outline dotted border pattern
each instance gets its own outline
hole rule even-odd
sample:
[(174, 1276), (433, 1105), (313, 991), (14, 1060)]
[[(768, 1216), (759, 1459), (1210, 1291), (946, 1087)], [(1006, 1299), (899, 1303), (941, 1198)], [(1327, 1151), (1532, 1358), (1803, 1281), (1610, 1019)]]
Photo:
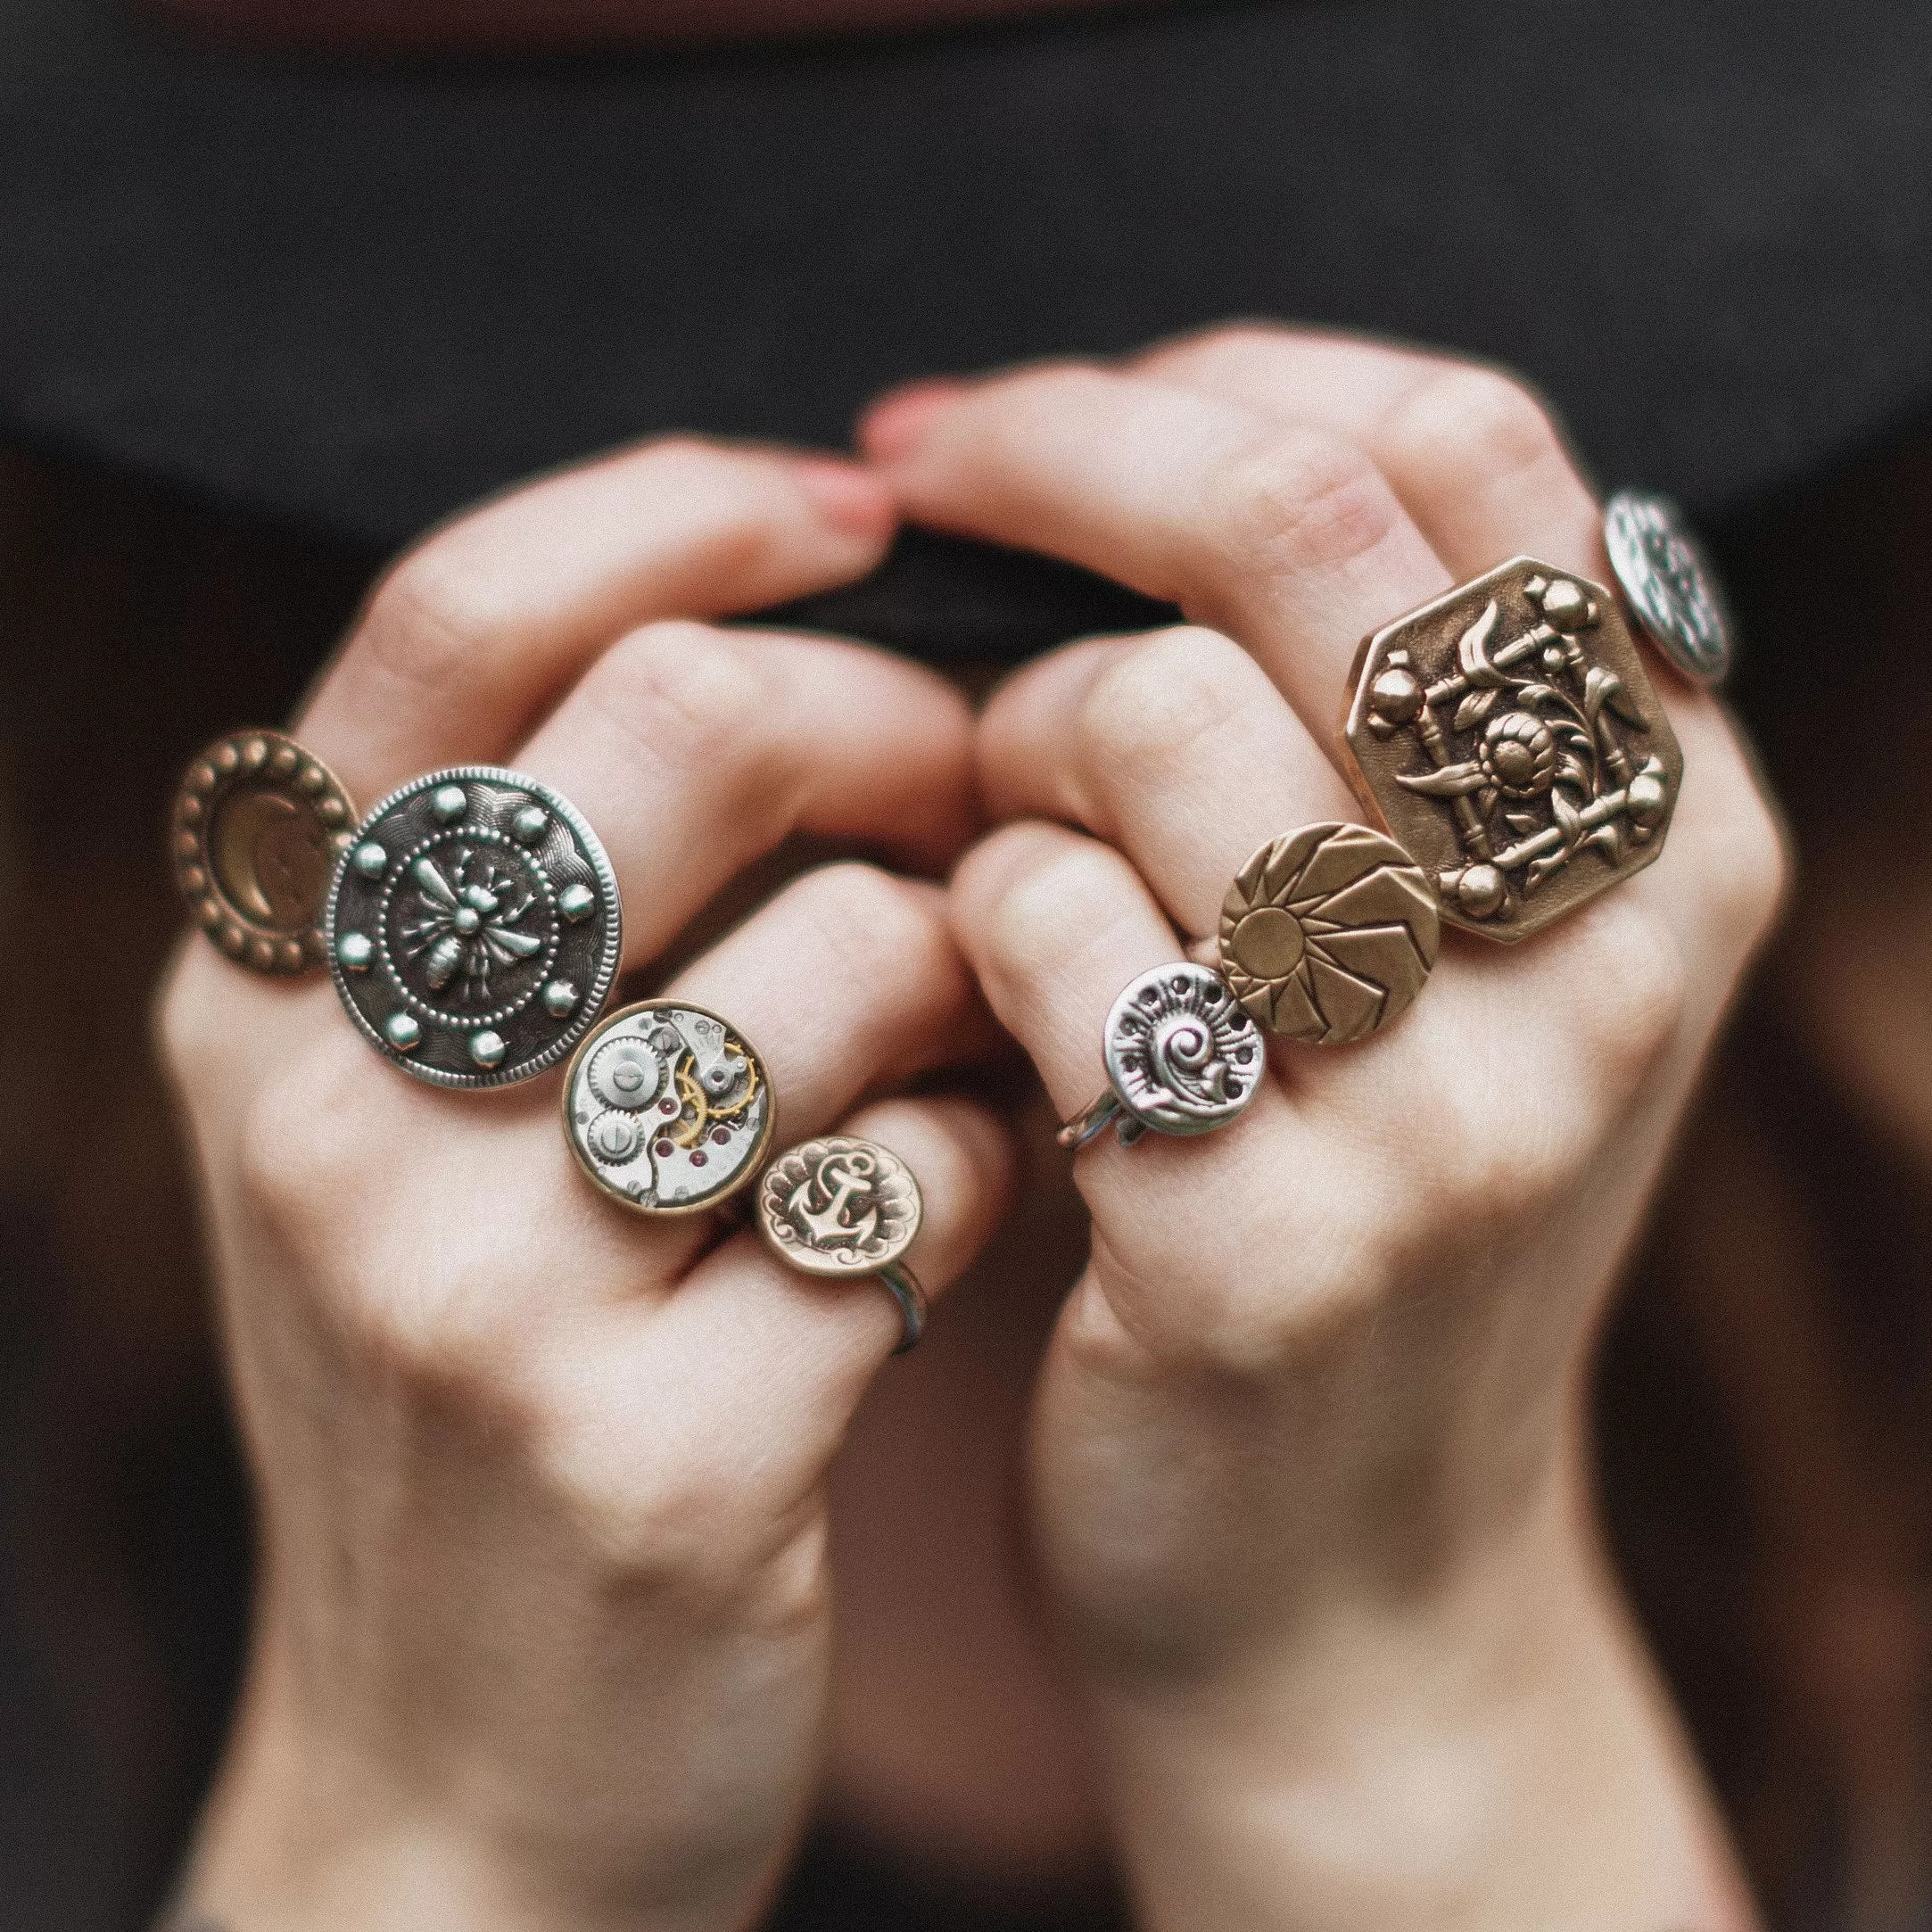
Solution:
[[(467, 765), (440, 769), (409, 780), (378, 801), (363, 817), (340, 855), (330, 884), (322, 926), (325, 955), (341, 1002), (357, 1028), (385, 1061), (424, 1083), (453, 1089), (478, 1089), (512, 1086), (544, 1072), (571, 1053), (596, 1026), (615, 983), (622, 954), (622, 904), (616, 880), (606, 850), (588, 822), (570, 802), (541, 780), (507, 767)], [(609, 905), (595, 978), (555, 1040), (539, 1054), (513, 1067), (471, 1074), (434, 1068), (394, 1049), (357, 1005), (336, 950), (336, 921), (341, 891), (355, 850), (387, 813), (417, 794), (450, 784), (483, 783), (524, 792), (541, 802), (569, 827), (582, 855), (599, 880), (601, 899)]]
[(271, 728), (244, 728), (227, 734), (207, 746), (190, 761), (177, 788), (170, 822), (170, 855), (176, 883), (196, 923), (223, 956), (267, 977), (298, 977), (324, 963), (326, 955), (320, 920), (298, 938), (281, 928), (267, 928), (235, 905), (221, 889), (207, 840), (226, 795), (238, 784), (264, 776), (310, 803), (335, 849), (337, 865), (350, 845), (357, 813), (348, 792), (326, 764), (290, 737)]

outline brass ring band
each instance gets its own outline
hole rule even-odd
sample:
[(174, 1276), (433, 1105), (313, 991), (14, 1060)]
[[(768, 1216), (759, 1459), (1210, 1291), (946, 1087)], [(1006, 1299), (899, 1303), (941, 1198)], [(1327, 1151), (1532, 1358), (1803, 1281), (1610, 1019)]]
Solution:
[(879, 1276), (898, 1305), (902, 1319), (902, 1338), (892, 1351), (896, 1355), (904, 1354), (917, 1345), (923, 1333), (928, 1306), (925, 1292), (912, 1272), (901, 1264), (893, 1263), (879, 1270)]

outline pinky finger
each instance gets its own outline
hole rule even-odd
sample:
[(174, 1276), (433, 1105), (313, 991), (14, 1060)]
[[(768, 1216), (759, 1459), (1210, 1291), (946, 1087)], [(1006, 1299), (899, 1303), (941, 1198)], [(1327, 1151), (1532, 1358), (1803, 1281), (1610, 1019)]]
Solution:
[[(875, 1275), (844, 1283), (807, 1275), (780, 1260), (755, 1229), (746, 1229), (705, 1259), (603, 1359), (612, 1399), (634, 1413), (648, 1413), (661, 1440), (706, 1443), (715, 1473), (719, 1457), (734, 1465), (731, 1480), (762, 1490), (776, 1480), (805, 1494), (822, 1475), (869, 1383), (902, 1342), (902, 1317), (894, 1295)], [(991, 1111), (962, 1098), (925, 1097), (877, 1102), (841, 1123), (836, 1132), (876, 1142), (904, 1160), (920, 1185), (925, 1209), (921, 1226), (904, 1260), (930, 1299), (937, 1299), (969, 1267), (996, 1226), (1011, 1185), (1015, 1155), (1008, 1131)]]

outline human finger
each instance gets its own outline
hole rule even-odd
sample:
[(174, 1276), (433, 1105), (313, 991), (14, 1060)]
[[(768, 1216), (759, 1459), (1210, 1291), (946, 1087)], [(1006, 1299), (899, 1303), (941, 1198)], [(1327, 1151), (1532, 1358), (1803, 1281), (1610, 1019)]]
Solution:
[(1139, 974), (1179, 955), (1182, 942), (1131, 863), (1112, 846), (1061, 826), (1029, 821), (1003, 826), (975, 845), (960, 862), (948, 888), (952, 930), (995, 1019), (1031, 1058), (1058, 1111), (1066, 1117), (1089, 1102), (1105, 1078), (1098, 1053), (1106, 1015), (1122, 987)]
[[(831, 1282), (791, 1267), (748, 1229), (702, 1260), (654, 1317), (641, 1344), (641, 1371), (668, 1401), (731, 1443), (783, 1441), (803, 1471), (820, 1469), (835, 1448), (866, 1384), (903, 1342), (904, 1320), (895, 1299), (875, 1277)], [(878, 1102), (836, 1124), (836, 1132), (875, 1143), (900, 1158), (916, 1182), (922, 1202), (922, 1222), (904, 1261), (929, 1302), (937, 1303), (971, 1263), (997, 1224), (1011, 1187), (1015, 1159), (1009, 1131), (988, 1110), (964, 1098), (935, 1096)]]
[[(1313, 332), (1249, 325), (1213, 330), (1161, 345), (1134, 360), (1136, 371), (1283, 423), (1305, 422), (1356, 440), (1375, 462), (1450, 569), (1465, 578), (1522, 553), (1607, 582), (1601, 511), (1548, 404), (1521, 378), (1490, 367), (1412, 349)], [(1715, 1009), (1729, 996), (1730, 970), (1760, 940), (1782, 896), (1783, 844), (1749, 760), (1721, 701), (1666, 678), (1656, 691), (1685, 751), (1685, 775), (1666, 851), (1632, 888), (1662, 906), (1695, 955), (1722, 962), (1721, 971), (1699, 977), (1694, 1003)]]
[(967, 386), (909, 416), (888, 398), (861, 428), (865, 445), (908, 515), (921, 522), (1060, 556), (1178, 605), (1190, 617), (1236, 637), (1314, 729), (1330, 729), (1360, 638), (1449, 587), (1450, 579), (1387, 482), (1360, 448), (1322, 430), (1271, 424), (1249, 409), (1141, 377), (1084, 364), (1028, 368)]
[(1267, 326), (1242, 325), (1214, 329), (1154, 347), (1129, 365), (1138, 374), (1244, 408), (1276, 424), (1301, 424), (1350, 439), (1376, 463), (1446, 566), (1459, 579), (1477, 574), (1523, 552), (1604, 581), (1600, 509), (1550, 406), (1525, 379), (1487, 364), (1358, 337)]
[(665, 993), (724, 1015), (758, 1047), (777, 1098), (780, 1135), (791, 1142), (825, 1131), (870, 1091), (896, 1085), (937, 1068), (967, 1062), (994, 1047), (996, 1037), (966, 962), (954, 941), (944, 889), (854, 862), (807, 872), (677, 976)]
[(797, 830), (880, 849), (916, 866), (941, 870), (969, 834), (974, 817), (970, 707), (932, 671), (882, 651), (834, 640), (665, 621), (628, 634), (607, 651), (516, 757), (517, 767), (557, 787), (590, 822), (609, 854), (623, 900), (626, 964), (653, 958), (741, 868)]
[(1229, 882), (1260, 845), (1301, 824), (1354, 817), (1358, 808), (1326, 755), (1251, 656), (1220, 632), (1182, 626), (1139, 637), (1086, 640), (1030, 663), (1000, 686), (983, 714), (978, 739), (981, 786), (994, 815), (1069, 820), (1119, 848), (1130, 859), (1177, 926), (1195, 940), (1213, 933)]
[(450, 523), (409, 551), (384, 577), (301, 714), (297, 733), (365, 801), (437, 764), (498, 762), (602, 648), (622, 632), (660, 616), (707, 617), (761, 607), (863, 576), (884, 553), (894, 519), (885, 491), (855, 466), (828, 458), (675, 439), (649, 443), (549, 477)]
[[(656, 1306), (714, 1234), (707, 1218), (634, 1216), (604, 1199), (585, 1181), (559, 1123), (557, 1091), (531, 1083), (476, 1102), (382, 1075), (347, 1029), (331, 1027), (279, 1067), (241, 1123), (251, 1188), (294, 1252), (334, 1258), (327, 1268), (353, 1325), (429, 1349), (454, 1331), (512, 1350), (524, 1346), (538, 1317), (610, 1305)], [(803, 875), (691, 964), (665, 991), (720, 1014), (761, 1058), (783, 1145), (823, 1131), (868, 1096), (984, 1051), (997, 1036), (952, 937), (942, 889), (851, 863)], [(468, 1204), (428, 1251), (422, 1242), (424, 1201)], [(410, 1256), (408, 1267), (369, 1271), (359, 1258), (385, 1252)], [(343, 1201), (358, 1202), (358, 1241), (343, 1255)]]

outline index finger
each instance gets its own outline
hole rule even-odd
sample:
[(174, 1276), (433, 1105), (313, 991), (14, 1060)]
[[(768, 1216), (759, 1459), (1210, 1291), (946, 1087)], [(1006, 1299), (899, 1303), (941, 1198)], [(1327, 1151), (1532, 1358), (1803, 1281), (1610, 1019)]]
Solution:
[(1330, 739), (1359, 639), (1449, 588), (1450, 577), (1376, 466), (1356, 445), (1321, 431), (1279, 424), (1220, 399), (1086, 364), (1024, 369), (952, 392), (942, 406), (911, 418), (888, 398), (861, 433), (906, 513), (924, 523), (1059, 556), (1177, 605), (1196, 622), (1239, 639), (1325, 744)]
[(487, 505), (433, 533), (385, 575), (300, 717), (298, 733), (365, 804), (423, 770), (450, 764), (499, 763), (598, 655), (621, 633), (659, 617), (702, 618), (760, 608), (863, 576), (882, 557), (895, 519), (884, 490), (854, 466), (831, 459), (677, 439), (655, 442), (549, 477)]

